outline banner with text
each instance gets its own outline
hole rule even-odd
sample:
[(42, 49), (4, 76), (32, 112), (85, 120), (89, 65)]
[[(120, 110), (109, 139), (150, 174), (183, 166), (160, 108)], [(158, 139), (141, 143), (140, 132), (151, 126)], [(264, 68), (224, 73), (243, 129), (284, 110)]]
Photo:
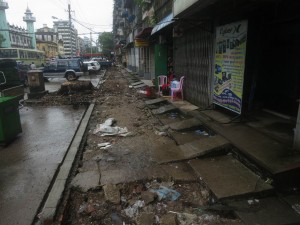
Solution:
[(239, 114), (241, 114), (242, 108), (242, 101), (243, 87), (244, 77), (245, 59), (246, 53), (247, 31), (247, 21), (241, 21), (217, 27), (216, 34), (216, 50), (215, 59), (214, 82), (214, 88), (213, 103), (219, 105)]

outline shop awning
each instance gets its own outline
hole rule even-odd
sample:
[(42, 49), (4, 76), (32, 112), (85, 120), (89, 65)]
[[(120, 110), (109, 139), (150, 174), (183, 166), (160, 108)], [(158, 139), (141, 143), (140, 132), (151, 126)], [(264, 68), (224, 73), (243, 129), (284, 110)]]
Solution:
[(135, 39), (144, 39), (148, 38), (151, 34), (153, 27), (149, 27), (145, 28), (135, 36)]
[(174, 22), (173, 19), (173, 15), (172, 13), (167, 16), (157, 24), (156, 24), (152, 30), (151, 35), (152, 35), (163, 28), (173, 23)]

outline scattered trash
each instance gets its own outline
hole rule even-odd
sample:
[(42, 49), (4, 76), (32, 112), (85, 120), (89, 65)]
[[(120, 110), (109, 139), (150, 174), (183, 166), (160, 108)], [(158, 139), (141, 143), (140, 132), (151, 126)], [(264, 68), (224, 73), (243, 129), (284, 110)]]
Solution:
[(145, 205), (144, 201), (139, 200), (137, 201), (136, 201), (134, 205), (127, 207), (129, 208), (124, 209), (125, 213), (125, 214), (131, 218), (132, 218), (138, 215), (139, 213), (139, 208), (141, 208), (145, 206)]
[(167, 136), (167, 133), (165, 132), (155, 131), (155, 134), (161, 136)]
[(300, 213), (300, 204), (296, 204), (292, 205), (292, 207), (299, 215)]
[(93, 132), (93, 134), (102, 133), (101, 136), (112, 136), (116, 135), (125, 137), (126, 136), (127, 136), (132, 133), (128, 132), (128, 131), (126, 127), (123, 128), (119, 127), (115, 127), (111, 126), (115, 123), (115, 119), (114, 118), (110, 118), (105, 121), (105, 122), (101, 124), (97, 124), (96, 128)]
[(159, 189), (152, 189), (149, 191), (156, 193), (158, 196), (159, 201), (163, 199), (172, 200), (170, 201), (175, 201), (179, 198), (181, 194), (178, 192), (172, 189), (162, 186), (161, 185)]
[(100, 149), (106, 149), (112, 146), (109, 142), (104, 142), (106, 143), (102, 143), (98, 144), (98, 147), (100, 147)]
[(252, 205), (260, 203), (259, 202), (259, 200), (257, 199), (252, 199), (254, 200), (249, 200), (247, 201), (249, 205)]
[(195, 133), (199, 135), (208, 136), (210, 135), (204, 130), (198, 129), (200, 130), (196, 130)]
[(191, 224), (195, 224), (196, 223), (198, 218), (197, 215), (193, 214), (185, 213), (177, 213), (177, 218), (180, 224), (185, 225)]
[(82, 203), (84, 204), (80, 205), (78, 212), (79, 214), (83, 214), (88, 215), (94, 211), (96, 210), (93, 206), (87, 203)]
[(178, 117), (178, 113), (176, 112), (171, 112), (169, 118), (174, 119), (176, 119)]

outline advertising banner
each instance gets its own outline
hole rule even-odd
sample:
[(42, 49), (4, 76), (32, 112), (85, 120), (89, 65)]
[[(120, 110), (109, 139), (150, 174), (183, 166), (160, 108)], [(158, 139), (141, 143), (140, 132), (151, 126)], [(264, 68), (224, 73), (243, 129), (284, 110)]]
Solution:
[(216, 42), (215, 65), (214, 76), (213, 103), (228, 109), (241, 115), (242, 107), (242, 101), (243, 87), (244, 77), (245, 59), (246, 53), (247, 31), (247, 21), (241, 21), (217, 27), (216, 34)]

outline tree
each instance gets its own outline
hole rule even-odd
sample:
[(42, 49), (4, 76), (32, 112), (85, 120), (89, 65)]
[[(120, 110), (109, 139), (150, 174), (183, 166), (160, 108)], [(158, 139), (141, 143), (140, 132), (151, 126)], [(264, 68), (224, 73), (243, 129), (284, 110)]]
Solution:
[(102, 49), (103, 54), (107, 56), (110, 56), (112, 51), (113, 51), (114, 47), (113, 37), (113, 33), (111, 32), (103, 32), (100, 36), (99, 34), (99, 38), (98, 38), (100, 45)]
[(2, 34), (0, 34), (0, 47), (2, 47), (2, 44), (5, 40), (6, 42), (6, 40)]

